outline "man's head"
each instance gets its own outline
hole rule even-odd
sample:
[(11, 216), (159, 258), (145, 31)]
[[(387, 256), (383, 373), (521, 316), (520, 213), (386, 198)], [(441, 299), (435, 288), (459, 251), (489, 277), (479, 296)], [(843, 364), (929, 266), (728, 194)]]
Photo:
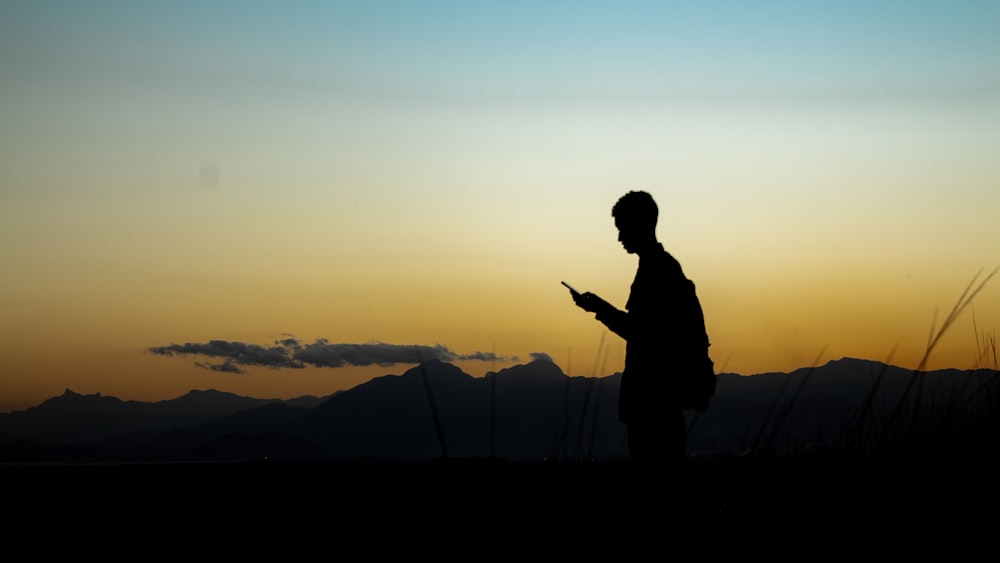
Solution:
[(618, 239), (628, 253), (635, 253), (646, 247), (656, 243), (655, 231), (658, 215), (658, 208), (651, 195), (643, 191), (630, 191), (620, 198), (613, 207), (612, 214), (619, 232)]

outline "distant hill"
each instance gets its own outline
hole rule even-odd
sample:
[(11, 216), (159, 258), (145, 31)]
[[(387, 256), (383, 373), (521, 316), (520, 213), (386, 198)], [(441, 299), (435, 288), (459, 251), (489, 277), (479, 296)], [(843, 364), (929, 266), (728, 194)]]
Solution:
[[(301, 397), (293, 400), (257, 399), (212, 390), (191, 392), (175, 399), (150, 403), (69, 392), (24, 411), (0, 414), (0, 461), (196, 461), (200, 460), (313, 459), (398, 461), (440, 459), (575, 460), (618, 460), (626, 458), (624, 427), (617, 421), (618, 373), (604, 377), (569, 377), (552, 361), (538, 360), (474, 378), (452, 364), (433, 360), (398, 375), (385, 375), (327, 397)], [(689, 454), (693, 457), (746, 455), (763, 452), (801, 453), (849, 443), (858, 448), (870, 447), (885, 437), (916, 428), (954, 444), (956, 436), (983, 431), (982, 424), (996, 424), (989, 409), (996, 407), (998, 378), (996, 370), (945, 370), (918, 374), (874, 361), (843, 358), (818, 367), (748, 376), (719, 374), (717, 394), (706, 414), (689, 414)]]
[(332, 457), (425, 459), (437, 457), (500, 457), (516, 459), (534, 459), (594, 456), (606, 457), (621, 456), (624, 452), (624, 433), (616, 417), (618, 375), (601, 378), (568, 377), (553, 363), (541, 360), (491, 373), (483, 378), (472, 378), (453, 365), (434, 360), (396, 376), (380, 377), (330, 398), (299, 421), (291, 431), (323, 446)]
[(289, 400), (251, 398), (214, 390), (193, 390), (178, 398), (155, 402), (126, 401), (102, 394), (82, 395), (67, 389), (62, 395), (51, 398), (34, 407), (22, 411), (0, 414), (0, 443), (16, 440), (27, 440), (43, 445), (54, 445), (80, 443), (117, 447), (138, 445), (157, 435), (175, 428), (203, 424), (231, 414), (274, 403), (280, 403), (304, 409), (314, 408), (325, 399), (317, 397), (305, 396)]

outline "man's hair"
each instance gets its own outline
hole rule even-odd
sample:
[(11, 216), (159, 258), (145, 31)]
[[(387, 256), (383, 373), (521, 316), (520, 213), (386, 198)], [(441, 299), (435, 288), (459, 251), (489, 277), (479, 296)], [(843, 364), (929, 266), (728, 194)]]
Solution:
[(658, 216), (658, 207), (650, 194), (643, 191), (630, 191), (620, 198), (613, 207), (612, 216), (637, 227), (655, 228)]

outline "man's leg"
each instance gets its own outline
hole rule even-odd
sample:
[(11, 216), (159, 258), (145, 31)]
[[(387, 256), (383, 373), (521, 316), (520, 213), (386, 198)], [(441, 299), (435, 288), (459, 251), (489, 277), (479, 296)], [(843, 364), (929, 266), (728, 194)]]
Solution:
[(630, 422), (626, 427), (631, 462), (638, 466), (649, 466), (670, 467), (680, 465), (686, 457), (687, 435), (685, 418), (682, 409), (672, 409), (658, 417)]

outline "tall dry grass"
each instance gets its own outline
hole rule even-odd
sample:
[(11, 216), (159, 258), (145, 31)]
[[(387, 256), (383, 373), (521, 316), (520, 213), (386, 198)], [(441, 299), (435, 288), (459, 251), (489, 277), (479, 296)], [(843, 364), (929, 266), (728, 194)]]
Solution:
[[(984, 276), (982, 269), (973, 277), (939, 327), (934, 320), (923, 355), (917, 367), (912, 370), (904, 388), (897, 398), (889, 400), (881, 392), (895, 349), (891, 351), (881, 370), (874, 379), (869, 394), (837, 436), (827, 439), (818, 436), (814, 443), (831, 445), (824, 452), (842, 459), (920, 459), (964, 456), (980, 458), (987, 456), (991, 459), (1000, 453), (997, 443), (1000, 436), (1000, 376), (998, 376), (995, 333), (980, 333), (973, 317), (976, 349), (974, 368), (967, 371), (962, 381), (944, 393), (929, 393), (926, 366), (934, 351), (947, 332), (952, 331), (961, 315), (972, 308), (975, 298), (1000, 271), (999, 267)], [(753, 456), (770, 456), (775, 439), (783, 428), (784, 420), (779, 415), (767, 434), (762, 433), (773, 415), (769, 412), (751, 449)], [(809, 379), (810, 370), (800, 381), (796, 393), (781, 412), (789, 413)]]

